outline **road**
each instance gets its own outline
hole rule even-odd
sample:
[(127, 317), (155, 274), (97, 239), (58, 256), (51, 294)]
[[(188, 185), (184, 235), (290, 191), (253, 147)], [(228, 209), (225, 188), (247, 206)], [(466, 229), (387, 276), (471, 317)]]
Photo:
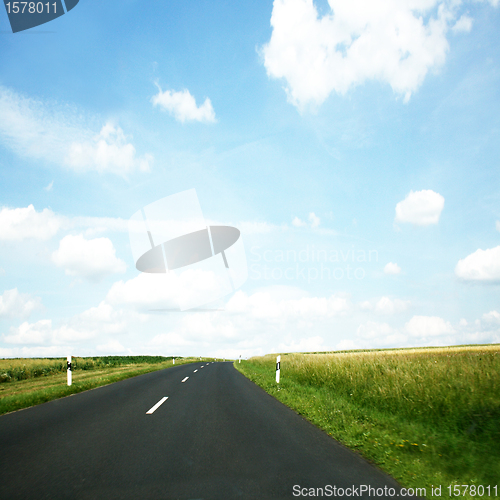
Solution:
[[(228, 362), (203, 363), (199, 362), (150, 373), (6, 415), (0, 417), (0, 499), (205, 499), (244, 499), (261, 500), (302, 498), (297, 493), (312, 493), (302, 488), (348, 488), (366, 485), (375, 488), (394, 488), (397, 496), (400, 489), (395, 481), (309, 423), (244, 377)], [(357, 498), (374, 498), (373, 491), (371, 497), (366, 493)], [(392, 498), (384, 494), (375, 498)]]

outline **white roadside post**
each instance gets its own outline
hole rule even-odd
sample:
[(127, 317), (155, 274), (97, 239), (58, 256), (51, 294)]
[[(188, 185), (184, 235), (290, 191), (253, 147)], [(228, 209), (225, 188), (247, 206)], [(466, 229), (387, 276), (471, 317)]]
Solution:
[(239, 357), (239, 363), (241, 363), (241, 354)]
[(175, 358), (171, 358), (173, 359), (173, 364), (175, 364)]
[(71, 364), (72, 356), (67, 356), (67, 385), (70, 386), (72, 385), (72, 369)]
[(277, 356), (276, 371), (276, 383), (279, 383), (280, 381), (280, 360), (281, 356), (279, 355)]

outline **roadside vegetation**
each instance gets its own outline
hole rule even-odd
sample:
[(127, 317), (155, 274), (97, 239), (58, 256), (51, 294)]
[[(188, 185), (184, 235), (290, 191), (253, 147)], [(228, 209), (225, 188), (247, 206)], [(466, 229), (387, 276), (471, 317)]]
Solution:
[[(135, 376), (173, 366), (172, 357), (150, 356), (104, 356), (87, 358), (73, 357), (72, 362), (72, 385), (67, 387), (67, 363), (66, 358), (34, 358), (0, 359), (0, 415), (6, 413), (105, 385)], [(175, 365), (193, 362), (200, 358), (175, 358)]]
[[(431, 487), (441, 487), (441, 498), (450, 498), (448, 485), (453, 493), (460, 490), (460, 498), (499, 498), (500, 492), (500, 345), (455, 347), (300, 354), (282, 354), (280, 384), (276, 384), (275, 376), (276, 354), (253, 358), (234, 364), (236, 368), (270, 394), (347, 446), (356, 450), (395, 478), (405, 487), (426, 488), (427, 498), (437, 498), (431, 492)], [(454, 490), (455, 485), (490, 486), (491, 495), (479, 488), (473, 496), (463, 487)]]

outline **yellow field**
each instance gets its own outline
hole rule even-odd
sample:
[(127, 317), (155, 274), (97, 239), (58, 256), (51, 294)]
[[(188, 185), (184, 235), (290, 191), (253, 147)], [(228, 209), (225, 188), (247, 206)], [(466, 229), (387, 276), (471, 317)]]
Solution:
[(15, 368), (26, 367), (30, 368), (36, 366), (54, 366), (60, 363), (66, 363), (66, 358), (16, 358), (12, 359), (0, 359), (0, 371), (10, 368)]

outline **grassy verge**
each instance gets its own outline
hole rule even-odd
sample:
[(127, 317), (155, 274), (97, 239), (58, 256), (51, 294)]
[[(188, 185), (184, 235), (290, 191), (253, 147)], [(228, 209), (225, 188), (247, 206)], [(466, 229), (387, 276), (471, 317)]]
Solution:
[[(67, 386), (66, 359), (32, 359), (0, 360), (0, 374), (9, 374), (9, 378), (4, 375), (3, 381), (0, 385), (0, 415), (101, 386), (139, 375), (173, 366), (172, 358), (165, 358), (141, 356), (130, 357), (74, 358), (72, 364), (73, 370), (71, 386)], [(176, 358), (175, 365), (183, 364), (196, 361), (200, 358)], [(62, 364), (64, 369), (59, 369)]]
[(423, 349), (321, 354), (286, 354), (281, 356), (281, 378), (279, 386), (275, 381), (275, 356), (271, 355), (235, 363), (235, 367), (269, 393), (347, 446), (359, 452), (395, 478), (405, 487), (426, 488), (428, 498), (436, 498), (431, 493), (431, 486), (441, 486), (441, 497), (450, 498), (448, 485), (453, 495), (455, 485), (490, 486), (490, 496), (487, 490), (472, 495), (460, 486), (460, 498), (495, 498), (500, 492), (500, 345), (430, 349)]

